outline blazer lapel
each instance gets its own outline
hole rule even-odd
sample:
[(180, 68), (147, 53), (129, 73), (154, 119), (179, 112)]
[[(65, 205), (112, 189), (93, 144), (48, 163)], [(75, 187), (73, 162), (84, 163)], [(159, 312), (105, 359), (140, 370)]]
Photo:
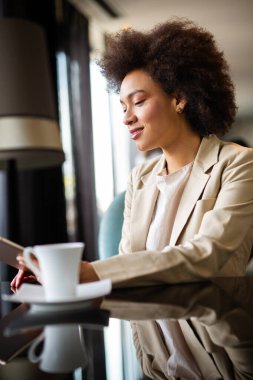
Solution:
[(170, 245), (175, 245), (180, 234), (186, 224), (189, 217), (196, 203), (200, 197), (205, 187), (210, 175), (206, 173), (218, 160), (218, 153), (220, 144), (218, 139), (212, 135), (207, 138), (203, 138), (198, 153), (194, 162), (192, 170), (188, 181), (185, 187), (178, 209), (174, 223), (170, 241)]
[(189, 217), (207, 182), (209, 178), (209, 175), (204, 173), (199, 172), (196, 168), (192, 168), (192, 171), (189, 179), (185, 187), (178, 209), (174, 223), (173, 227), (170, 241), (170, 245), (175, 245), (177, 240)]

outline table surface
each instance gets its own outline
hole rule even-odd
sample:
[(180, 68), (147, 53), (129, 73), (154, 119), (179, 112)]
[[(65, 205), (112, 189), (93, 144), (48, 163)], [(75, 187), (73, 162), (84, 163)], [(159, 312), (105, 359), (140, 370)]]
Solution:
[[(214, 344), (225, 352), (225, 359), (228, 363), (235, 379), (253, 379), (253, 278), (249, 276), (233, 278), (215, 278), (204, 282), (126, 289), (114, 289), (112, 293), (101, 300), (100, 306), (93, 300), (51, 309), (47, 307), (35, 308), (31, 305), (23, 304), (15, 304), (1, 300), (0, 345), (0, 380), (16, 379), (20, 380), (39, 379), (136, 380), (147, 379), (141, 370), (135, 354), (131, 332), (130, 321), (182, 320), (189, 321), (199, 321), (210, 333), (209, 337)], [(10, 293), (9, 284), (5, 282), (1, 284), (1, 294)]]

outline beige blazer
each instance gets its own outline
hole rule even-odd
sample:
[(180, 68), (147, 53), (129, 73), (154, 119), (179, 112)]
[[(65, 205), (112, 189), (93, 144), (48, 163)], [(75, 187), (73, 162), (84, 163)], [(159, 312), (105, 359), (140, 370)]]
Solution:
[[(161, 251), (145, 251), (146, 241), (158, 194), (156, 183), (156, 176), (165, 166), (164, 156), (137, 167), (131, 173), (126, 195), (123, 231), (119, 251), (120, 255), (92, 263), (100, 278), (111, 278), (114, 286), (138, 286), (203, 280), (213, 276), (238, 276), (244, 274), (253, 243), (253, 150), (221, 141), (214, 136), (203, 139), (193, 165), (191, 174), (183, 192), (173, 227), (170, 244)], [(194, 332), (187, 320), (180, 320), (180, 326), (186, 341), (205, 379), (236, 378), (226, 351), (214, 343), (215, 334), (195, 319), (190, 321), (194, 328)], [(133, 336), (137, 354), (144, 372), (153, 379), (167, 379), (167, 363), (169, 355), (159, 328), (154, 320), (132, 322)], [(234, 361), (238, 361), (238, 378), (248, 378), (247, 365), (245, 371), (237, 349)], [(250, 350), (248, 356), (253, 355)], [(233, 355), (232, 349), (229, 355)], [(208, 353), (212, 354), (212, 360)]]
[(114, 286), (140, 286), (154, 284), (196, 281), (214, 276), (235, 276), (244, 274), (253, 243), (253, 149), (222, 141), (212, 135), (207, 138), (203, 138), (192, 168), (190, 176), (183, 193), (176, 216), (169, 245), (161, 251), (146, 251), (145, 246), (151, 220), (158, 195), (158, 190), (156, 186), (156, 175), (165, 167), (165, 158), (162, 156), (135, 168), (131, 174), (126, 194), (123, 231), (119, 251), (120, 255), (104, 260), (93, 262), (94, 267), (100, 278), (111, 278)]

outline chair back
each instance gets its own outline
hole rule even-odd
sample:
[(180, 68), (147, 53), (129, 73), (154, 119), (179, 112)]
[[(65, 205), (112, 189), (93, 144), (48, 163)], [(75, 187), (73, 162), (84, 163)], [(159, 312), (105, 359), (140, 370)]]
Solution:
[(118, 254), (118, 249), (121, 238), (123, 221), (123, 217), (125, 197), (125, 191), (116, 195), (116, 196), (102, 217), (99, 228), (98, 240), (98, 244), (99, 258), (104, 259)]

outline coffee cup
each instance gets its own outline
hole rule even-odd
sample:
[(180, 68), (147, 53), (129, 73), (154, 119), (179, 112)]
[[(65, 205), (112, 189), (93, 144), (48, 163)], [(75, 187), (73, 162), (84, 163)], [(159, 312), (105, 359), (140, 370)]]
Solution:
[[(79, 267), (84, 247), (84, 243), (63, 243), (59, 244), (37, 245), (33, 247), (25, 247), (23, 254), (24, 261), (28, 268), (30, 268), (39, 279), (43, 286), (45, 293), (45, 299), (48, 301), (61, 301), (68, 300), (76, 296), (76, 291), (79, 280)], [(33, 256), (37, 259), (38, 265), (34, 261)]]
[[(86, 368), (88, 361), (82, 334), (82, 331), (79, 325), (74, 324), (72, 325), (52, 325), (46, 326), (41, 334), (37, 337), (28, 350), (28, 359), (33, 363), (38, 363), (39, 368), (44, 372), (53, 373), (65, 373), (70, 372), (78, 368)], [(38, 348), (41, 342), (43, 342), (43, 346), (42, 350), (38, 355)]]

